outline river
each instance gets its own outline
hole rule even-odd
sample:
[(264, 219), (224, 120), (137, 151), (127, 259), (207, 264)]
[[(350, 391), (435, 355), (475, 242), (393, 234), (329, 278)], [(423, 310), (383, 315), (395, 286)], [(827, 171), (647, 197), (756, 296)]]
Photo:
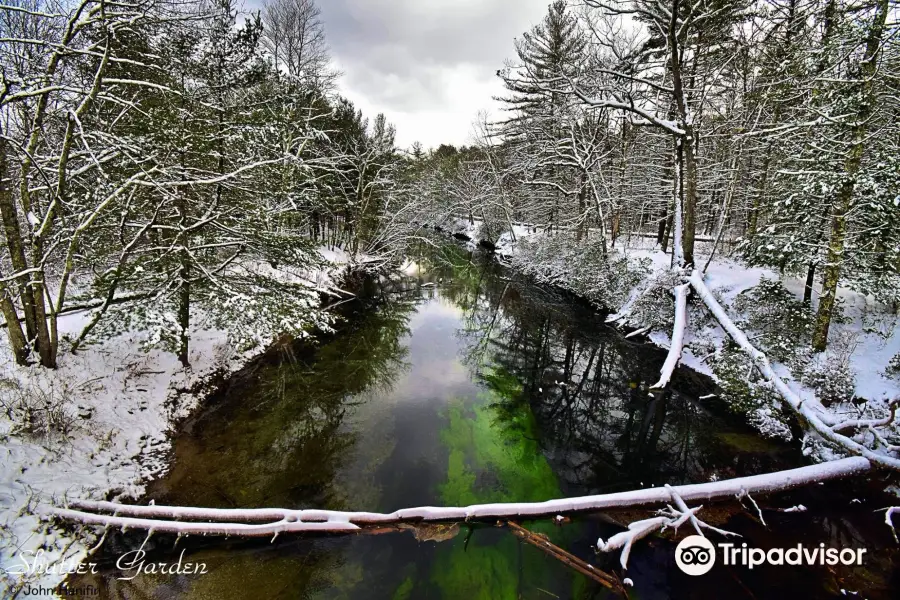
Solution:
[[(688, 369), (679, 369), (667, 391), (651, 395), (647, 389), (658, 377), (665, 353), (606, 326), (601, 315), (576, 299), (519, 278), (491, 259), (453, 245), (416, 260), (422, 269), (411, 277), (364, 284), (359, 300), (343, 305), (346, 321), (314, 347), (304, 343), (283, 346), (256, 361), (220, 387), (174, 437), (171, 472), (149, 486), (147, 499), (163, 504), (227, 507), (305, 507), (381, 511), (420, 505), (457, 505), (501, 501), (529, 501), (741, 476), (805, 464), (797, 445), (763, 440), (713, 397), (714, 383)], [(506, 528), (462, 524), (377, 535), (283, 538), (273, 541), (189, 539), (153, 535), (144, 546), (151, 560), (174, 562), (185, 548), (185, 560), (207, 564), (204, 575), (141, 575), (126, 581), (114, 566), (118, 555), (141, 545), (143, 534), (111, 534), (94, 560), (102, 564), (102, 574), (69, 583), (96, 585), (102, 598), (159, 599), (290, 598), (434, 599), (605, 598), (612, 594), (532, 547), (521, 544)], [(841, 590), (863, 590), (867, 598), (889, 598), (897, 585), (898, 553), (876, 502), (860, 482), (842, 482), (759, 499), (767, 525), (735, 502), (708, 507), (699, 514), (712, 524), (739, 532), (751, 546), (832, 545), (869, 548), (865, 567), (716, 567), (706, 576), (691, 578), (676, 569), (672, 535), (642, 540), (632, 551), (628, 572), (634, 598), (771, 598), (776, 584), (779, 597), (842, 597)], [(621, 524), (649, 515), (645, 510), (580, 517), (557, 527), (546, 522), (523, 524), (600, 568), (617, 568), (618, 555), (595, 555), (594, 543), (621, 530)], [(802, 502), (807, 512), (780, 512)]]

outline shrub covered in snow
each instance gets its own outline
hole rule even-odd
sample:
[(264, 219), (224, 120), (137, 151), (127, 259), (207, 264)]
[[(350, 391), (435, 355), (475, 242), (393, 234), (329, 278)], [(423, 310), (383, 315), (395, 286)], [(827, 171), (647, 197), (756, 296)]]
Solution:
[(33, 378), (25, 382), (2, 378), (0, 382), (0, 409), (11, 427), (9, 433), (38, 438), (46, 438), (69, 435), (83, 418), (89, 418), (89, 414), (80, 414), (74, 405), (69, 387), (56, 381)]
[[(814, 355), (810, 346), (811, 338), (814, 327), (814, 315), (809, 306), (797, 298), (779, 281), (763, 277), (758, 285), (738, 295), (733, 308), (743, 316), (739, 325), (753, 338), (754, 343), (772, 359), (786, 364), (803, 384), (813, 389), (822, 403), (826, 405), (849, 401), (853, 396), (855, 385), (855, 376), (849, 361), (855, 347), (855, 341), (845, 336), (833, 335), (826, 353)], [(840, 323), (846, 320), (841, 305), (836, 303), (833, 322)]]
[[(202, 322), (202, 326), (227, 331), (232, 344), (240, 351), (264, 347), (270, 343), (274, 335), (284, 332), (300, 337), (315, 328), (328, 330), (335, 317), (320, 309), (319, 292), (311, 281), (290, 280), (288, 276), (281, 280), (276, 277), (276, 272), (262, 265), (235, 265), (229, 281), (231, 294), (225, 298), (197, 291), (192, 301), (192, 322)], [(94, 340), (100, 341), (131, 331), (147, 332), (139, 341), (144, 351), (157, 347), (174, 352), (178, 347), (181, 331), (174, 302), (151, 299), (112, 307), (109, 311), (110, 316), (99, 323), (95, 330)]]
[(900, 377), (900, 353), (899, 353), (892, 357), (886, 369), (886, 373), (890, 376), (895, 377)]
[(788, 440), (792, 437), (787, 425), (788, 417), (781, 409), (781, 397), (758, 372), (751, 360), (742, 350), (729, 341), (721, 350), (713, 368), (721, 389), (721, 396), (735, 412), (747, 416), (748, 422), (766, 436)]
[(744, 315), (741, 325), (743, 329), (756, 335), (755, 342), (770, 358), (779, 361), (790, 363), (798, 359), (798, 352), (809, 346), (814, 324), (814, 319), (808, 305), (794, 297), (780, 281), (764, 278), (760, 280), (758, 285), (737, 296), (734, 305), (735, 310)]
[[(638, 284), (647, 271), (646, 263), (630, 259), (616, 252), (604, 253), (602, 246), (597, 240), (587, 239), (578, 241), (570, 235), (558, 234), (520, 239), (515, 252), (510, 259), (512, 267), (542, 283), (563, 287), (599, 306), (607, 308), (621, 306), (631, 289)], [(668, 302), (671, 311), (671, 297)]]
[(682, 276), (678, 273), (667, 270), (655, 272), (649, 282), (646, 290), (637, 298), (632, 306), (629, 321), (637, 325), (663, 331), (671, 331), (674, 323), (675, 313), (675, 305), (673, 299), (673, 289), (678, 285), (682, 285)]
[(814, 389), (819, 400), (826, 406), (849, 401), (853, 399), (856, 382), (856, 377), (851, 365), (851, 357), (856, 347), (856, 337), (851, 335), (838, 335), (833, 337), (826, 352), (812, 356), (803, 367), (801, 379), (802, 383)]
[(496, 244), (503, 233), (510, 228), (507, 221), (492, 217), (486, 214), (486, 218), (479, 223), (473, 239), (484, 240)]
[(838, 403), (850, 401), (853, 397), (855, 386), (855, 376), (848, 362), (844, 362), (827, 357), (823, 359), (816, 357), (808, 365), (803, 374), (802, 382), (816, 390), (816, 395), (823, 405), (828, 406)]

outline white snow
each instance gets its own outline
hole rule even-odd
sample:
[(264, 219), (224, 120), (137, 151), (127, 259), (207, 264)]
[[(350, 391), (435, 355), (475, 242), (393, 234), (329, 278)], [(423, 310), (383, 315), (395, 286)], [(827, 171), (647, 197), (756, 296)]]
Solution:
[[(900, 398), (900, 377), (885, 373), (891, 359), (900, 353), (900, 319), (888, 307), (878, 304), (873, 298), (846, 288), (839, 288), (837, 296), (843, 307), (845, 322), (832, 322), (830, 340), (847, 339), (852, 350), (848, 363), (855, 376), (855, 396), (874, 402), (872, 406), (883, 407), (893, 398)], [(743, 317), (731, 307), (739, 295), (759, 285), (762, 279), (781, 280), (785, 287), (799, 299), (803, 297), (805, 280), (798, 277), (781, 277), (772, 269), (747, 266), (721, 250), (706, 270), (704, 281), (716, 300), (734, 320)], [(613, 251), (648, 264), (650, 272), (640, 283), (628, 292), (627, 299), (617, 311), (607, 317), (608, 322), (637, 329), (655, 344), (663, 348), (672, 349), (671, 331), (647, 330), (647, 323), (631, 321), (633, 304), (648, 290), (648, 282), (672, 268), (672, 255), (661, 251), (652, 238), (623, 234)], [(684, 332), (683, 347), (679, 363), (714, 378), (712, 363), (729, 336), (716, 322), (702, 327), (692, 325)], [(815, 393), (796, 379), (787, 366), (773, 361), (771, 370), (799, 397), (816, 404)], [(497, 253), (505, 258), (515, 255), (518, 249), (507, 232), (501, 236)], [(545, 235), (544, 228), (527, 225), (515, 225), (516, 239)], [(476, 218), (474, 225), (466, 219), (457, 222), (456, 226), (465, 230), (476, 245), (481, 224)], [(698, 264), (705, 264), (712, 245), (709, 241), (698, 241), (695, 246), (695, 256)], [(773, 434), (784, 434), (781, 424), (759, 413), (756, 417), (759, 425), (769, 427)], [(815, 310), (818, 296), (814, 292), (811, 310)], [(711, 347), (713, 351), (705, 350), (696, 355), (694, 349)], [(752, 340), (755, 332), (746, 331)], [(558, 284), (564, 287), (565, 281), (559, 280)], [(825, 356), (835, 351), (829, 348)]]
[[(40, 516), (50, 504), (62, 504), (66, 498), (139, 498), (146, 482), (164, 473), (169, 445), (168, 436), (175, 422), (189, 414), (197, 405), (199, 396), (175, 390), (189, 390), (206, 381), (216, 372), (232, 373), (262, 349), (258, 347), (242, 352), (235, 350), (227, 332), (204, 326), (202, 315), (196, 316), (190, 338), (190, 368), (184, 369), (173, 354), (161, 350), (141, 351), (141, 346), (153, 332), (129, 332), (83, 348), (76, 355), (60, 350), (58, 370), (48, 370), (38, 366), (22, 367), (15, 365), (5, 344), (0, 351), (0, 383), (6, 391), (18, 389), (32, 397), (51, 398), (60, 402), (59, 415), (73, 423), (67, 435), (52, 433), (43, 437), (17, 432), (5, 409), (0, 415), (0, 597), (16, 582), (8, 572), (12, 565), (21, 565), (19, 554), (44, 550), (43, 562), (50, 564), (79, 561), (87, 555), (89, 539), (71, 538), (57, 528), (46, 528)], [(333, 265), (307, 274), (273, 270), (269, 265), (252, 265), (254, 271), (266, 270), (283, 279), (303, 280), (323, 290), (330, 286), (337, 271), (346, 267), (348, 255), (339, 249), (322, 248), (319, 253)], [(60, 337), (79, 334), (90, 313), (70, 313), (59, 318)], [(46, 587), (56, 586), (64, 576), (47, 572), (29, 582)]]

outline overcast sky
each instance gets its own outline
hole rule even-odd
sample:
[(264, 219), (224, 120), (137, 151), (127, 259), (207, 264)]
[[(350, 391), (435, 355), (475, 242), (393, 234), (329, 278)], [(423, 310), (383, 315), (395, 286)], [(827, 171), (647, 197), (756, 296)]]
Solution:
[(417, 140), (431, 148), (445, 141), (458, 145), (470, 141), (473, 122), (479, 110), (486, 109), (497, 115), (497, 108), (491, 98), (503, 90), (495, 73), (514, 52), (513, 40), (542, 19), (550, 0), (318, 0), (333, 58), (343, 74), (338, 89), (370, 117), (381, 111), (397, 126), (397, 144), (405, 148)]

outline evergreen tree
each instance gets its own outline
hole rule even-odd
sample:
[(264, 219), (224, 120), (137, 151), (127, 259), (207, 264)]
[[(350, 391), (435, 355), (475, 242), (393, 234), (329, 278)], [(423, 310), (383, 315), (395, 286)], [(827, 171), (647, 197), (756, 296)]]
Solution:
[(516, 151), (530, 160), (522, 166), (522, 176), (530, 182), (536, 204), (532, 217), (547, 221), (551, 227), (559, 223), (561, 210), (567, 196), (575, 196), (581, 193), (584, 178), (579, 179), (570, 160), (560, 156), (559, 146), (569, 139), (570, 126), (578, 117), (570, 96), (560, 91), (568, 80), (577, 76), (587, 41), (580, 29), (577, 19), (569, 13), (565, 0), (557, 0), (549, 6), (547, 14), (542, 21), (515, 43), (518, 62), (498, 72), (509, 94), (501, 98), (511, 116), (499, 123), (497, 132), (505, 142), (516, 147)]

